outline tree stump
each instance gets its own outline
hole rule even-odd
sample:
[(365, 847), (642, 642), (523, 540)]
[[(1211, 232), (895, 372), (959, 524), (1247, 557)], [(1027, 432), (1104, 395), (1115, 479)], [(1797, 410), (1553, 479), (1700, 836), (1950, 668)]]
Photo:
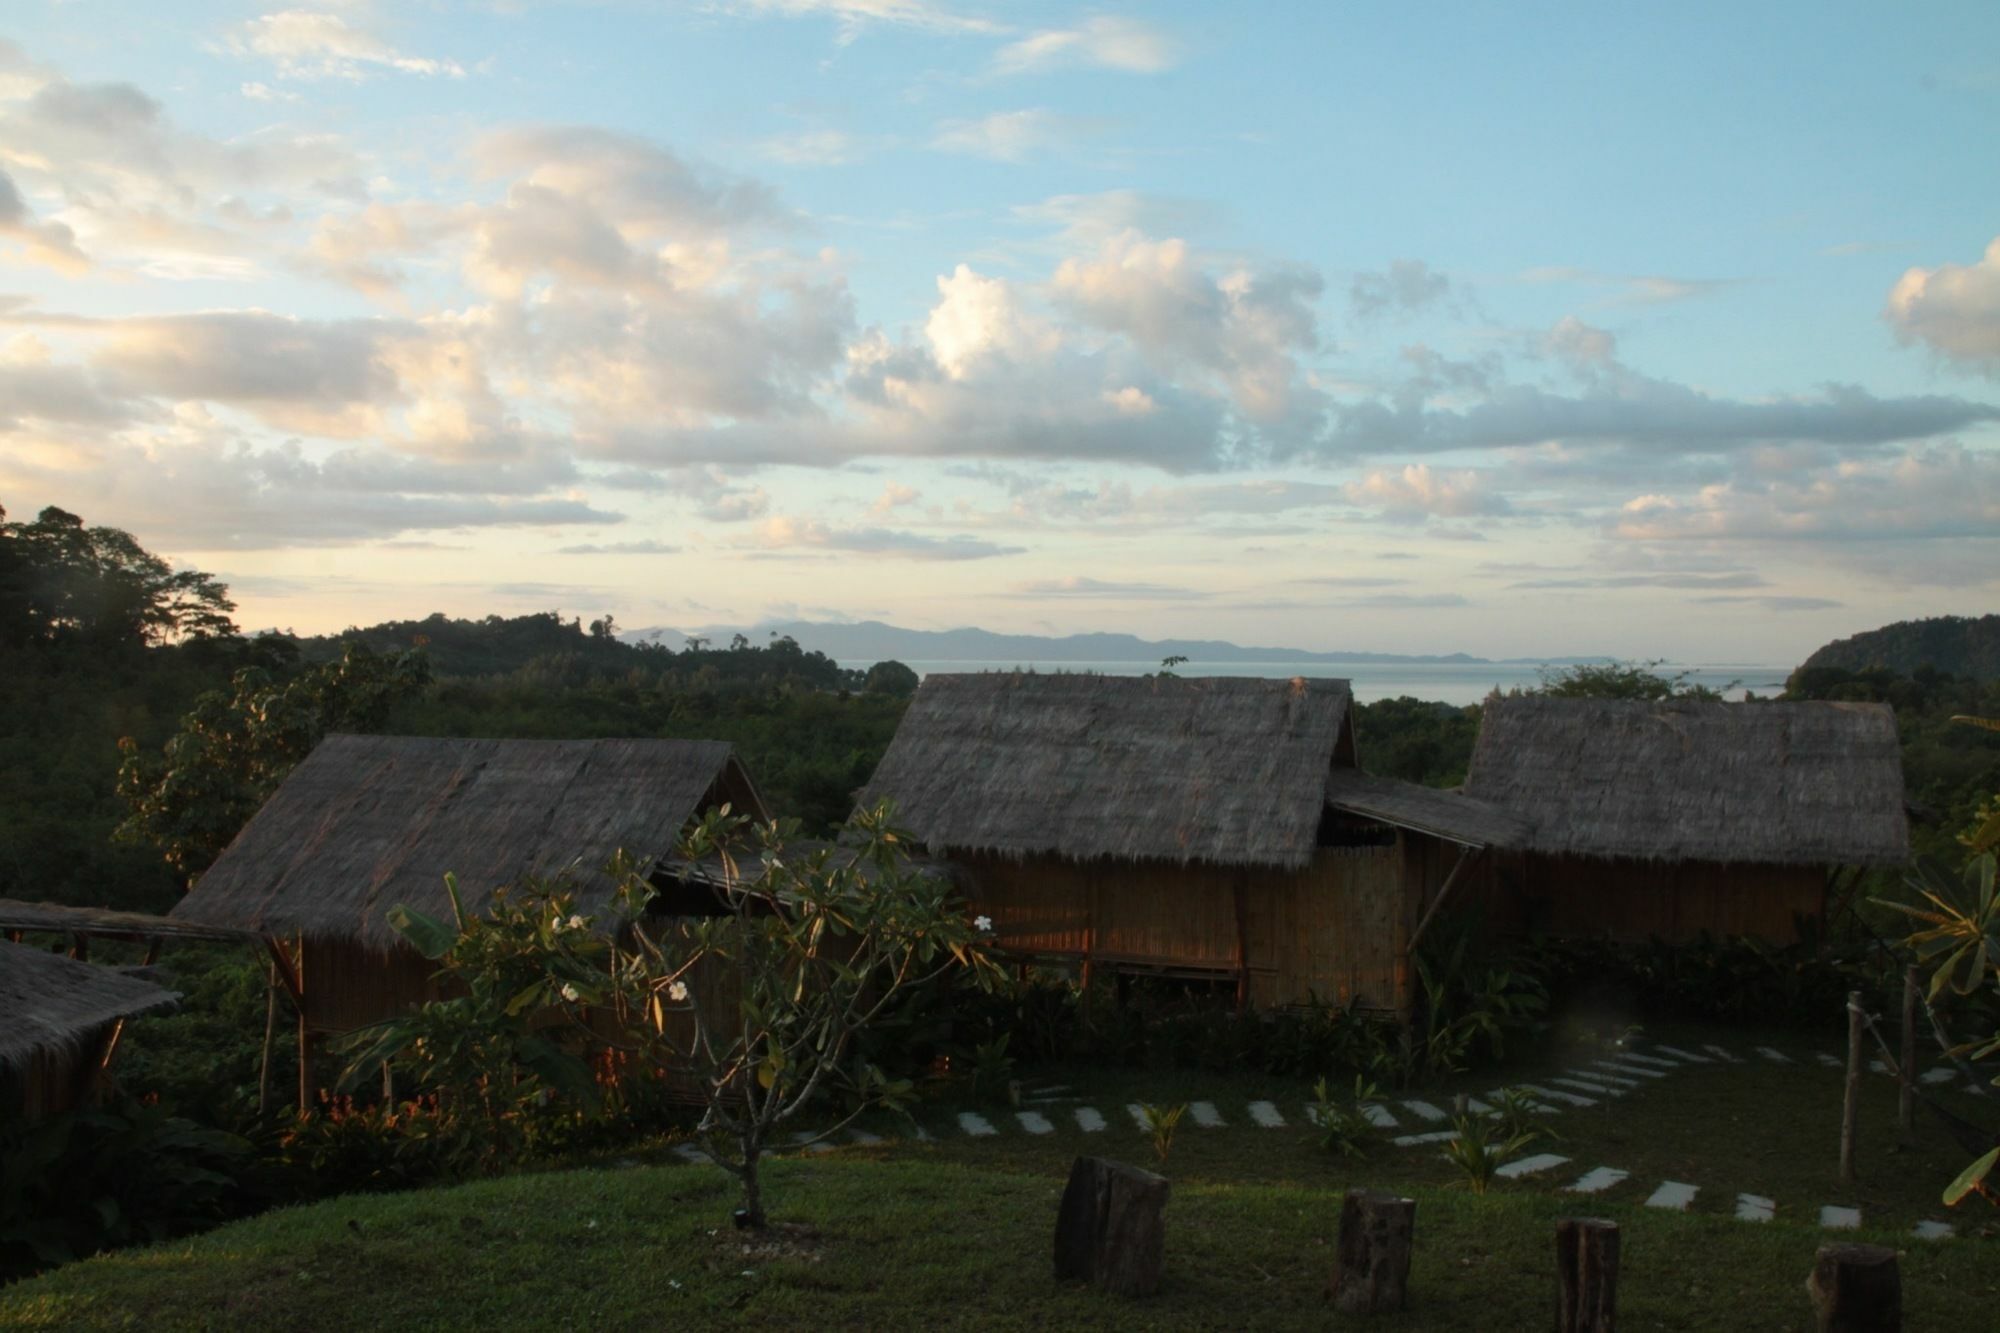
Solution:
[(1337, 1311), (1344, 1313), (1383, 1313), (1403, 1310), (1406, 1304), (1416, 1200), (1376, 1191), (1353, 1189), (1346, 1194), (1341, 1210), (1337, 1251), (1337, 1267), (1327, 1293)]
[(1901, 1284), (1896, 1251), (1884, 1247), (1860, 1243), (1834, 1243), (1820, 1246), (1807, 1286), (1821, 1333), (1899, 1333), (1902, 1327)]
[(1081, 1279), (1117, 1295), (1140, 1296), (1153, 1294), (1161, 1283), (1164, 1252), (1164, 1210), (1171, 1186), (1163, 1177), (1126, 1165), (1092, 1157), (1079, 1157), (1074, 1164), (1060, 1204), (1054, 1243), (1055, 1274), (1058, 1279)]
[(1557, 1271), (1560, 1285), (1557, 1324), (1557, 1333), (1611, 1333), (1615, 1326), (1616, 1286), (1620, 1253), (1620, 1230), (1614, 1221), (1590, 1218), (1566, 1218), (1558, 1221), (1556, 1232)]

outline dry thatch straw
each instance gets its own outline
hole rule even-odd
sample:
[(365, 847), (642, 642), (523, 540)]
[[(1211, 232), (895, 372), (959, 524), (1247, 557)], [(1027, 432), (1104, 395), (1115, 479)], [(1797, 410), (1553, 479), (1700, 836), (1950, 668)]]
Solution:
[(1430, 835), (1465, 846), (1516, 849), (1526, 846), (1530, 835), (1530, 821), (1502, 807), (1456, 792), (1363, 773), (1359, 770), (1345, 769), (1331, 773), (1326, 801), (1334, 809)]
[(255, 932), (227, 927), (203, 925), (170, 917), (131, 911), (0, 898), (0, 931), (18, 930), (104, 938), (155, 940), (251, 941), (261, 939)]
[(936, 855), (967, 851), (1302, 868), (1311, 861), (1332, 765), (1352, 762), (1347, 682), (1339, 680), (1143, 677), (989, 673), (927, 676), (860, 800), (893, 799), (897, 823), (918, 835)]
[(0, 1072), (26, 1067), (37, 1055), (69, 1055), (81, 1050), (116, 1020), (175, 1006), (179, 997), (161, 987), (111, 968), (0, 940)]
[(727, 743), (678, 740), (541, 741), (330, 736), (293, 772), (171, 914), (178, 920), (335, 940), (354, 940), (383, 952), (401, 943), (385, 916), (400, 904), (449, 920), (445, 874), (455, 874), (468, 909), (486, 903), (493, 890), (531, 877), (566, 875), (583, 913), (604, 910), (616, 886), (603, 868), (617, 850), (629, 853), (643, 875), (671, 853), (688, 818), (710, 800), (730, 801), (738, 812), (766, 817), (761, 799)]
[(1910, 856), (1900, 753), (1893, 711), (1885, 705), (1858, 703), (1734, 703), (1498, 697), (1487, 701), (1465, 791), (1531, 820), (1531, 851), (1600, 858), (1800, 865), (1895, 865)]

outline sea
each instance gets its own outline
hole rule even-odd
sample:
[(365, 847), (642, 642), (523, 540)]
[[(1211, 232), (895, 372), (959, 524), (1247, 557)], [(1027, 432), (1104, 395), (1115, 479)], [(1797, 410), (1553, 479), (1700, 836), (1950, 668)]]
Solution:
[[(1178, 676), (1288, 677), (1347, 678), (1358, 702), (1404, 697), (1462, 705), (1481, 702), (1489, 693), (1539, 685), (1544, 668), (1525, 663), (1277, 662), (1192, 660), (1173, 668)], [(1687, 681), (1719, 690), (1729, 699), (1742, 699), (1747, 692), (1767, 696), (1781, 691), (1792, 667), (1761, 665), (1664, 663), (1651, 668), (1670, 677), (1685, 672)], [(1159, 671), (1160, 661), (1086, 661), (910, 660), (904, 663), (919, 674), (1022, 670), (1140, 676)], [(841, 661), (842, 667), (866, 669), (873, 661)]]

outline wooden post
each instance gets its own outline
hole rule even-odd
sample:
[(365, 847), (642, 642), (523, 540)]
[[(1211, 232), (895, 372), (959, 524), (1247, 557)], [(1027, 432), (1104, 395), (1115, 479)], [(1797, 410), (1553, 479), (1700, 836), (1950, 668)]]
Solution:
[(1895, 1250), (1862, 1243), (1835, 1243), (1820, 1246), (1807, 1285), (1820, 1333), (1900, 1333), (1902, 1322), (1900, 1271)]
[(1247, 913), (1246, 894), (1243, 875), (1239, 873), (1235, 878), (1233, 888), (1236, 931), (1236, 965), (1238, 974), (1236, 1000), (1236, 1013), (1241, 1014), (1247, 1009), (1249, 1000), (1249, 972), (1247, 960)]
[(1377, 1191), (1354, 1189), (1346, 1193), (1341, 1210), (1337, 1248), (1337, 1266), (1327, 1292), (1337, 1312), (1347, 1314), (1389, 1313), (1405, 1309), (1408, 1297), (1408, 1276), (1413, 1244), (1415, 1200)]
[(1906, 968), (1904, 979), (1902, 1014), (1901, 1050), (1902, 1077), (1899, 1092), (1899, 1126), (1906, 1135), (1914, 1129), (1914, 1091), (1918, 1076), (1916, 1041), (1916, 1013), (1919, 996), (1918, 970), (1913, 964)]
[(258, 1111), (260, 1118), (267, 1113), (270, 1098), (271, 1064), (274, 1047), (279, 983), (276, 963), (274, 959), (267, 965), (267, 1013), (260, 1059), (258, 1091)]
[(1054, 1268), (1057, 1279), (1080, 1279), (1120, 1296), (1153, 1295), (1161, 1283), (1164, 1253), (1164, 1212), (1171, 1186), (1163, 1177), (1126, 1165), (1092, 1157), (1076, 1158), (1061, 1200), (1054, 1241)]
[(314, 1038), (309, 1029), (306, 1015), (303, 1009), (299, 1012), (297, 1023), (298, 1085), (298, 1113), (303, 1117), (313, 1110), (316, 1087), (313, 1056)]
[(1567, 1218), (1557, 1221), (1556, 1244), (1559, 1289), (1557, 1333), (1611, 1333), (1615, 1326), (1616, 1285), (1620, 1253), (1620, 1230), (1614, 1221), (1591, 1218)]
[(1841, 1183), (1850, 1185), (1855, 1181), (1855, 1143), (1859, 1096), (1863, 1071), (1864, 1010), (1861, 991), (1851, 991), (1848, 997), (1849, 1036), (1841, 1131), (1839, 1171)]

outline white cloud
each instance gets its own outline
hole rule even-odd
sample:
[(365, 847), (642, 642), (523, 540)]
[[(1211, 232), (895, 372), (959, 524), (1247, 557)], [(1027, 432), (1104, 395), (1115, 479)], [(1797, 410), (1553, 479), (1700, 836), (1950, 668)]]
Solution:
[(940, 151), (975, 156), (1008, 163), (1020, 163), (1047, 150), (1073, 144), (1093, 123), (1057, 114), (1045, 108), (1028, 108), (991, 114), (977, 119), (957, 119), (940, 122), (933, 134), (930, 147)]
[(1160, 73), (1175, 67), (1180, 57), (1179, 45), (1154, 26), (1135, 19), (1100, 15), (1074, 27), (1038, 31), (1004, 46), (994, 57), (993, 72), (1002, 75), (1038, 73), (1071, 66), (1095, 67), (1130, 73)]
[(914, 488), (891, 481), (886, 483), (883, 492), (869, 505), (869, 514), (879, 516), (886, 516), (898, 508), (914, 504), (920, 499), (919, 492)]
[(815, 520), (778, 514), (764, 521), (756, 531), (756, 544), (763, 549), (776, 551), (795, 549), (948, 562), (983, 559), (1022, 553), (1023, 548), (1006, 546), (967, 536), (940, 537), (881, 528), (839, 528)]
[(1360, 320), (1374, 320), (1389, 316), (1408, 316), (1451, 302), (1458, 292), (1450, 276), (1432, 269), (1425, 261), (1398, 259), (1385, 270), (1357, 273), (1350, 284), (1349, 299), (1354, 315)]
[(464, 76), (464, 70), (456, 61), (415, 56), (397, 50), (380, 37), (334, 13), (300, 10), (288, 10), (264, 15), (241, 24), (228, 35), (225, 45), (236, 53), (273, 59), (279, 78), (295, 80), (333, 79), (357, 82), (383, 70), (429, 77), (441, 75), (457, 78)]
[(1996, 237), (1980, 260), (1970, 265), (1945, 264), (1929, 269), (1914, 267), (1905, 272), (1889, 293), (1884, 315), (1902, 340), (1921, 343), (1950, 359), (1991, 374), (2000, 373), (2000, 237)]
[(784, 165), (827, 167), (847, 165), (860, 160), (863, 150), (855, 137), (843, 131), (827, 128), (798, 131), (765, 139), (755, 146), (761, 156)]
[(1401, 518), (1449, 517), (1456, 518), (1511, 513), (1508, 499), (1490, 489), (1486, 475), (1474, 470), (1442, 471), (1421, 463), (1394, 469), (1375, 469), (1344, 488), (1347, 498), (1354, 504), (1376, 509), (1389, 516)]
[(78, 246), (74, 231), (61, 222), (39, 222), (6, 172), (0, 170), (0, 240), (10, 240), (21, 244), (28, 260), (66, 273), (78, 273), (90, 268), (90, 260)]

